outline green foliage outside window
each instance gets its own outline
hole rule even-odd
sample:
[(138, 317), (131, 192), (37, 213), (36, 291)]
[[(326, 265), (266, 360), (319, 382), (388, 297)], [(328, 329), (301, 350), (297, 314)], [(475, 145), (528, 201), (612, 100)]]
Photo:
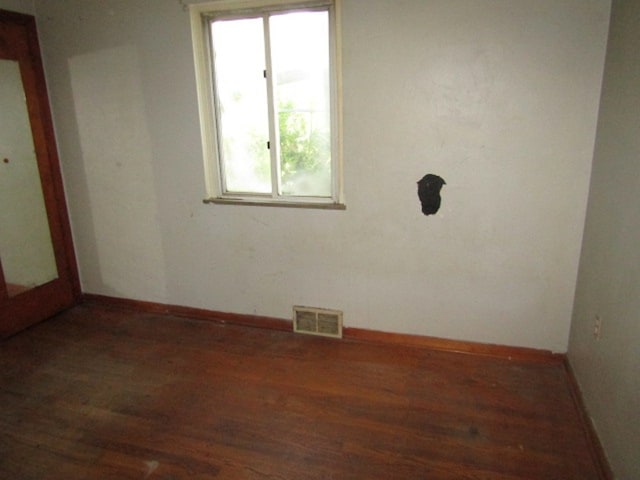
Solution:
[(310, 124), (309, 113), (297, 111), (291, 101), (280, 105), (279, 115), (280, 153), (282, 182), (284, 187), (301, 175), (308, 175), (328, 171), (330, 159), (330, 147), (328, 135), (323, 135), (320, 130), (313, 128)]
[[(279, 104), (279, 128), (281, 183), (284, 192), (289, 192), (296, 189), (293, 185), (303, 177), (315, 176), (320, 175), (329, 178), (330, 172), (330, 140), (328, 132), (324, 132), (320, 129), (314, 128), (311, 124), (309, 112), (297, 110), (291, 101)], [(256, 165), (256, 174), (259, 178), (268, 179), (271, 175), (268, 154), (263, 141), (256, 134), (252, 151), (256, 157), (261, 159)]]

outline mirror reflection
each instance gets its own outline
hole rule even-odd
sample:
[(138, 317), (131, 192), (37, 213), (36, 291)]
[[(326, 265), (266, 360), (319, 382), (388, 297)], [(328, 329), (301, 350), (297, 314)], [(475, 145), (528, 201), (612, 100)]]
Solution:
[(0, 257), (9, 296), (14, 296), (55, 279), (58, 275), (48, 223), (24, 91), (18, 62), (0, 59)]

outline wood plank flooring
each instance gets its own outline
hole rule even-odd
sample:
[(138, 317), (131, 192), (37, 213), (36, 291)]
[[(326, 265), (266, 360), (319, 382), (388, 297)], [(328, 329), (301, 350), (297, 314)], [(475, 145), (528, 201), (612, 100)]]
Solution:
[(0, 343), (0, 479), (285, 479), (362, 479), (585, 480), (599, 479), (562, 362), (526, 362), (408, 347), (309, 337), (285, 332), (218, 324), (147, 313), (134, 313), (105, 306), (82, 305)]

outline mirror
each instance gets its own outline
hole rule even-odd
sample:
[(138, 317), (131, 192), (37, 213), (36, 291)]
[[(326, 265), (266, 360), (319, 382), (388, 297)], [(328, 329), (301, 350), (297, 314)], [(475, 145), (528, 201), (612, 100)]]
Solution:
[(58, 274), (42, 189), (39, 171), (19, 65), (17, 61), (0, 59), (0, 255), (8, 296), (12, 297), (57, 278)]

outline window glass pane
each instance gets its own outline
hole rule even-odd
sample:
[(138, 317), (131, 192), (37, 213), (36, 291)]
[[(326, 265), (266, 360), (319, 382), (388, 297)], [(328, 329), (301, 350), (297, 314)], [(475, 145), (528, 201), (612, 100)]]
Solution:
[(331, 197), (331, 156), (329, 56), (328, 11), (314, 12), (298, 12), (276, 15), (270, 17), (270, 37), (272, 53), (272, 67), (274, 74), (274, 92), (280, 139), (281, 187), (283, 195)]
[(252, 19), (228, 20), (213, 21), (211, 31), (214, 55), (214, 67), (217, 95), (223, 175), (226, 192), (243, 192), (270, 193), (272, 189), (270, 159), (267, 143), (269, 136), (266, 86), (264, 77), (265, 59), (263, 21), (260, 17)]

